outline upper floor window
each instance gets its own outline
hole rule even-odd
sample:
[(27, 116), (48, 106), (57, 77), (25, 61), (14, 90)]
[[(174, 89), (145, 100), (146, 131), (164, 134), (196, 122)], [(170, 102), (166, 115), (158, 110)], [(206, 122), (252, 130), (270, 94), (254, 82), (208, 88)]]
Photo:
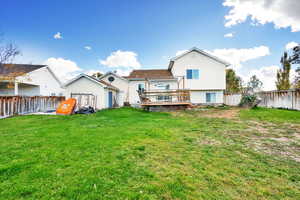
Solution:
[(186, 71), (186, 75), (187, 79), (199, 79), (199, 70), (197, 69), (187, 69)]

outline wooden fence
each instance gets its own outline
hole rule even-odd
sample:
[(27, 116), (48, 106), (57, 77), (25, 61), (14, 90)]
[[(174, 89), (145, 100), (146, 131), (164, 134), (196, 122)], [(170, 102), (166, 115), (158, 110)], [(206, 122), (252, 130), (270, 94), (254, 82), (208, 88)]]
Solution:
[(65, 100), (65, 97), (49, 96), (36, 96), (32, 97), (26, 96), (0, 96), (0, 118), (4, 118), (9, 116), (18, 115), (37, 112), (43, 112), (51, 110), (55, 110), (62, 101)]
[[(293, 90), (275, 91), (271, 91), (261, 92), (257, 93), (257, 95), (261, 100), (260, 104), (259, 105), (260, 107), (277, 108), (281, 108), (295, 110), (300, 110), (300, 91), (298, 88), (297, 90)], [(240, 94), (224, 94), (224, 103), (227, 105), (233, 106), (237, 106), (240, 102), (242, 95)]]

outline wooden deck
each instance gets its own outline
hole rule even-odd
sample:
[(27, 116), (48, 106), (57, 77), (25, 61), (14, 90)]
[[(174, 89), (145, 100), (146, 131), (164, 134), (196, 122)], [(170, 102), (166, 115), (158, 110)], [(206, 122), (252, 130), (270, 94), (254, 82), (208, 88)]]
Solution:
[(190, 98), (190, 91), (188, 90), (180, 89), (182, 90), (177, 89), (179, 90), (161, 90), (143, 91), (139, 91), (139, 95), (141, 102), (141, 106), (147, 109), (149, 109), (149, 107), (164, 107), (163, 110), (172, 110), (174, 106), (174, 109), (184, 109), (191, 105)]
[(150, 102), (148, 103), (141, 103), (141, 106), (172, 106), (172, 105), (174, 106), (179, 105), (177, 106), (182, 105), (193, 105), (189, 102)]

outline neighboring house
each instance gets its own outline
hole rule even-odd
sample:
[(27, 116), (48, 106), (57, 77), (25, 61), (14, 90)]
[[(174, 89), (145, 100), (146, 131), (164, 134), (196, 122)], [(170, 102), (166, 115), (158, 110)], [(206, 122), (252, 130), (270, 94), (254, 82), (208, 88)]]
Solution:
[(63, 96), (63, 90), (61, 86), (61, 82), (59, 80), (49, 67), (45, 65), (40, 65), (18, 64), (2, 64), (0, 67), (0, 95), (13, 95), (36, 96)]
[(125, 78), (120, 76), (113, 72), (108, 72), (100, 77), (99, 79), (114, 86), (114, 87), (118, 88), (117, 97), (117, 103), (119, 106), (123, 106), (124, 104), (124, 102), (129, 102), (129, 81)]
[(92, 95), (95, 97), (95, 105), (91, 105), (89, 106), (93, 106), (97, 109), (100, 109), (111, 108), (117, 104), (118, 104), (119, 100), (116, 98), (118, 98), (117, 93), (119, 93), (119, 89), (106, 82), (102, 80), (99, 80), (91, 76), (85, 74), (81, 74), (64, 84), (65, 92), (65, 96), (68, 98), (72, 97), (72, 95), (76, 96), (81, 95), (83, 96)]

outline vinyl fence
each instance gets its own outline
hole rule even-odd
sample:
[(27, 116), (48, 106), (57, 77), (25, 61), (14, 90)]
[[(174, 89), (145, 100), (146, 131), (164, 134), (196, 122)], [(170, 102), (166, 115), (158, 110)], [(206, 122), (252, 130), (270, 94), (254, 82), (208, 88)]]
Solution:
[(287, 90), (285, 91), (274, 91), (264, 92), (258, 93), (258, 95), (262, 100), (259, 106), (263, 107), (274, 108), (282, 108), (296, 110), (300, 110), (300, 90)]
[(0, 118), (3, 118), (15, 115), (19, 115), (24, 114), (38, 112), (43, 112), (51, 110), (55, 110), (62, 101), (65, 100), (65, 97), (47, 96), (36, 96), (32, 97), (26, 96), (0, 96)]
[(224, 104), (231, 106), (238, 106), (241, 100), (242, 96), (242, 94), (224, 94)]
[[(300, 89), (294, 90), (274, 91), (270, 91), (257, 93), (258, 97), (261, 98), (261, 103), (258, 105), (262, 107), (273, 108), (280, 108), (296, 110), (300, 110)], [(240, 102), (242, 95), (240, 94), (225, 94), (224, 97), (224, 103), (227, 105), (233, 106), (237, 106)]]

